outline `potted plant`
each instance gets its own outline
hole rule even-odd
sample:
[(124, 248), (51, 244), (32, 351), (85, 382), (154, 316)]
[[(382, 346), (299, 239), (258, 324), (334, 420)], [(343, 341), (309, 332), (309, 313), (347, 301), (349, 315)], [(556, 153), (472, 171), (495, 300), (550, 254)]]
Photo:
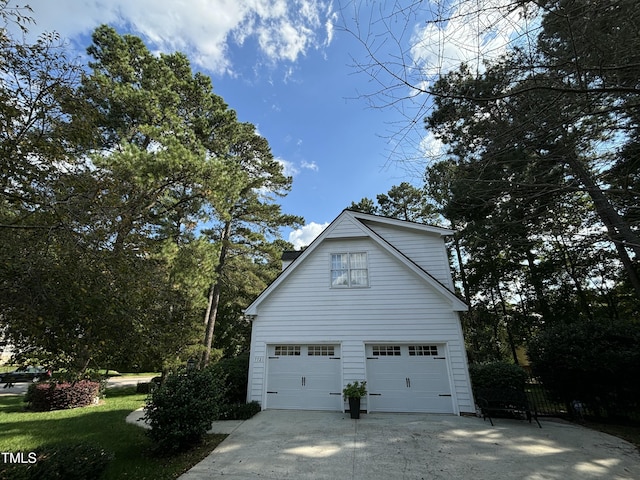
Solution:
[(345, 400), (348, 400), (349, 404), (350, 411), (350, 415), (352, 419), (359, 419), (360, 415), (360, 408), (361, 398), (365, 396), (367, 392), (366, 387), (366, 381), (358, 382), (360, 381), (355, 381), (355, 382), (347, 384), (343, 391), (343, 396)]

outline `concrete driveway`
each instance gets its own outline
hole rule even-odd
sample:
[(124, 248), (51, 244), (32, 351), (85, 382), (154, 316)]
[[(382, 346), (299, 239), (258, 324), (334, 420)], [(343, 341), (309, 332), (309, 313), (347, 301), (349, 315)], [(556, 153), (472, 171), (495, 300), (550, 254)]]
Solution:
[(612, 436), (560, 421), (541, 421), (543, 429), (523, 421), (503, 419), (494, 419), (495, 427), (479, 418), (416, 414), (363, 414), (360, 420), (351, 420), (346, 413), (269, 410), (262, 412), (238, 426), (208, 457), (182, 476), (180, 480), (213, 479), (241, 480), (260, 479), (351, 479), (374, 480), (382, 479), (477, 480), (523, 479), (530, 480), (640, 479), (640, 453), (633, 445)]

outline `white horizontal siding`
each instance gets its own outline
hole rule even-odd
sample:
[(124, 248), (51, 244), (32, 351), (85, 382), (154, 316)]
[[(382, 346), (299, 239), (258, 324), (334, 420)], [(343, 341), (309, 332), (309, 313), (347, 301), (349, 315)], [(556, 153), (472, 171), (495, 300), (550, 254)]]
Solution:
[[(366, 378), (364, 344), (374, 342), (434, 342), (447, 344), (449, 362), (459, 411), (472, 411), (464, 349), (458, 317), (452, 310), (450, 302), (373, 241), (367, 237), (355, 239), (325, 240), (267, 297), (259, 304), (252, 331), (253, 347), (252, 361), (270, 343), (297, 343), (334, 342), (340, 344), (343, 369), (343, 384)], [(330, 288), (330, 253), (348, 252), (368, 252), (369, 288)], [(263, 365), (252, 365), (249, 396), (251, 400), (262, 400), (266, 372)]]
[(366, 222), (366, 225), (414, 262), (447, 287), (453, 289), (451, 271), (443, 238), (439, 235), (413, 229), (395, 227), (375, 222)]
[(357, 220), (347, 216), (348, 217), (343, 217), (342, 221), (329, 227), (330, 231), (326, 233), (326, 238), (337, 238), (360, 237), (367, 236), (362, 225)]
[(256, 341), (252, 339), (249, 374), (249, 381), (247, 393), (247, 402), (256, 401), (262, 404), (263, 400), (264, 382), (266, 378), (266, 363), (267, 357), (266, 346), (264, 342)]
[[(362, 381), (366, 379), (365, 365), (363, 361), (365, 354), (364, 343), (361, 341), (347, 340), (342, 343), (343, 377), (343, 385), (357, 381)], [(366, 397), (361, 400), (361, 409), (367, 409), (367, 400)], [(344, 409), (349, 408), (345, 400)]]

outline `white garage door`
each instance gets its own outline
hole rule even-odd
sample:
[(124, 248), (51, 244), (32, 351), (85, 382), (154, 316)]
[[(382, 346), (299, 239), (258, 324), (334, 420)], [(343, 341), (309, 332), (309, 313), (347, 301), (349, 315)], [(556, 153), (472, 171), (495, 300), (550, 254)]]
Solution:
[(367, 374), (369, 397), (369, 410), (384, 412), (408, 412), (453, 413), (453, 406), (444, 345), (430, 344), (391, 345), (377, 344), (367, 346)]
[(275, 409), (334, 410), (342, 410), (341, 383), (341, 374), (340, 345), (268, 345), (267, 395), (266, 408)]

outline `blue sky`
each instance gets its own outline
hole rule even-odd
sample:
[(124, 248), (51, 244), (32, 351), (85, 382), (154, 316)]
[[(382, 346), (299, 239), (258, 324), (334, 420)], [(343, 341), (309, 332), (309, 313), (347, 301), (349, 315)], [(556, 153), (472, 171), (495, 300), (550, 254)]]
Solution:
[[(362, 94), (374, 92), (380, 87), (369, 75), (356, 71), (353, 59), (364, 60), (364, 51), (353, 36), (335, 27), (358, 17), (364, 21), (359, 25), (369, 28), (368, 16), (377, 15), (380, 4), (373, 2), (346, 2), (344, 6), (330, 0), (58, 0), (29, 0), (36, 24), (30, 28), (32, 36), (47, 31), (57, 31), (80, 56), (89, 44), (91, 32), (102, 23), (141, 37), (151, 51), (181, 51), (189, 56), (194, 70), (203, 72), (212, 78), (214, 89), (238, 114), (239, 120), (253, 123), (268, 141), (274, 154), (294, 180), (291, 193), (280, 201), (284, 212), (304, 216), (306, 225), (298, 231), (284, 230), (283, 236), (298, 246), (307, 244), (332, 220), (353, 201), (387, 192), (390, 187), (403, 181), (420, 184), (420, 174), (429, 153), (439, 152), (439, 143), (418, 124), (412, 131), (413, 141), (400, 147), (425, 158), (409, 168), (389, 155), (397, 143), (388, 136), (399, 131), (393, 124), (404, 119), (396, 108), (372, 108)], [(399, 45), (412, 65), (419, 67), (422, 75), (411, 80), (426, 84), (437, 75), (478, 54), (500, 53), (513, 29), (500, 27), (482, 35), (464, 23), (425, 24), (425, 18), (414, 17), (398, 27), (407, 43)], [(408, 115), (420, 120), (430, 107), (419, 97), (412, 102), (415, 110)], [(491, 5), (498, 6), (507, 0), (475, 0)], [(449, 8), (459, 12), (466, 4), (453, 1)], [(403, 87), (394, 94), (404, 96), (412, 92)], [(489, 15), (485, 22), (500, 23)]]

